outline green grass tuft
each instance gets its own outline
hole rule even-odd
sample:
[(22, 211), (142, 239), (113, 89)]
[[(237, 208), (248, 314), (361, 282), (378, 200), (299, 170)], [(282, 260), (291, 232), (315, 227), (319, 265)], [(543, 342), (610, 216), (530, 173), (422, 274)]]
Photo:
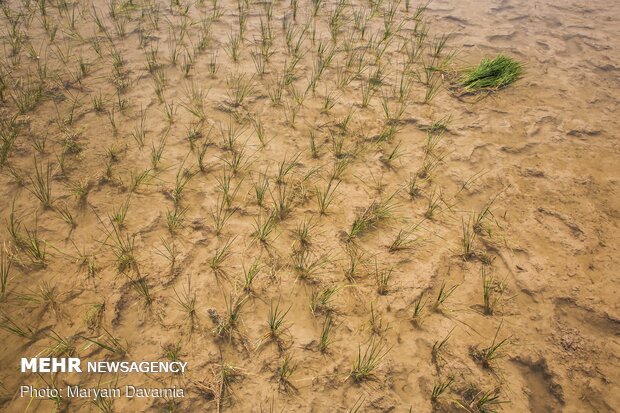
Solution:
[(501, 54), (493, 59), (483, 59), (481, 63), (476, 67), (466, 70), (464, 74), (460, 79), (460, 84), (465, 91), (470, 92), (474, 92), (487, 89), (498, 89), (506, 86), (514, 82), (522, 76), (524, 70), (522, 64), (515, 60), (507, 56)]

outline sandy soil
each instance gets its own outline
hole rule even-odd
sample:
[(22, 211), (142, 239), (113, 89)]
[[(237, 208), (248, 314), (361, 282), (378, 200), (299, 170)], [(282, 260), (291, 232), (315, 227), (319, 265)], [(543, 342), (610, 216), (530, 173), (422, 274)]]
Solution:
[[(417, 4), (380, 2), (362, 37), (354, 14), (372, 11), (369, 3), (347, 2), (338, 19), (336, 2), (322, 4), (313, 20), (311, 2), (298, 1), (296, 20), (290, 2), (272, 4), (273, 52), (262, 76), (252, 60), (260, 53), (261, 25), (269, 21), (266, 4), (216, 3), (222, 15), (203, 28), (214, 15), (214, 3), (107, 3), (97, 0), (67, 4), (30, 2), (2, 4), (2, 140), (9, 149), (1, 169), (4, 258), (12, 263), (0, 308), (2, 316), (0, 367), (3, 412), (194, 411), (399, 412), (403, 411), (614, 412), (620, 404), (620, 313), (618, 297), (619, 148), (618, 143), (619, 4), (609, 1), (435, 1), (416, 17)], [(186, 375), (42, 375), (18, 373), (20, 357), (78, 355), (85, 360), (163, 360), (174, 356), (190, 364)], [(54, 400), (19, 398), (20, 384), (63, 387), (66, 383), (105, 387), (113, 384), (185, 388), (184, 399)], [(526, 76), (509, 87), (488, 95), (462, 96), (452, 88), (454, 72), (502, 52), (524, 63)], [(374, 345), (380, 360), (369, 376), (351, 374), (356, 359)], [(352, 222), (373, 205), (386, 215), (355, 237), (351, 232)], [(337, 50), (313, 89), (309, 88), (320, 46)], [(44, 181), (50, 164), (51, 199), (48, 206), (35, 196), (37, 164)], [(421, 54), (404, 70), (403, 61), (420, 35), (425, 20), (428, 31)], [(239, 15), (248, 17), (237, 63), (227, 51), (239, 30)], [(296, 55), (299, 59), (277, 105), (270, 99)], [(283, 325), (270, 335), (267, 321), (271, 308), (284, 314)], [(234, 105), (234, 75), (253, 89)], [(380, 42), (391, 6), (395, 11), (388, 42)], [(321, 215), (318, 196), (327, 190), (334, 200)], [(434, 61), (432, 48), (443, 33), (451, 35)], [(377, 70), (376, 91), (364, 106), (363, 96)], [(328, 320), (334, 322), (325, 347), (319, 339)], [(244, 278), (255, 263), (259, 273), (248, 288)], [(410, 93), (397, 99), (402, 72)], [(423, 63), (437, 65), (427, 85)], [(255, 190), (266, 182), (263, 204), (258, 204)], [(96, 26), (93, 9), (109, 32), (109, 38)], [(333, 108), (322, 111), (326, 94), (335, 97)], [(444, 382), (450, 386), (433, 400), (433, 389)], [(486, 310), (483, 299), (484, 279), (491, 294)], [(310, 237), (301, 241), (298, 230), (308, 224)], [(264, 145), (258, 137), (256, 120), (264, 127)], [(157, 51), (157, 62), (146, 68), (151, 51)], [(266, 222), (267, 235), (259, 237), (255, 229)], [(471, 249), (463, 250), (464, 233), (472, 239)], [(484, 350), (502, 342), (494, 357)], [(165, 79), (159, 99), (155, 79)], [(153, 153), (162, 146), (161, 159), (153, 164)], [(173, 263), (165, 245), (178, 252)], [(227, 322), (238, 303), (238, 319)], [(108, 343), (105, 350), (87, 339)], [(386, 121), (382, 101), (392, 113)], [(283, 362), (296, 367), (283, 373)], [(312, 308), (312, 298), (325, 300)], [(224, 250), (222, 263), (213, 261)]]

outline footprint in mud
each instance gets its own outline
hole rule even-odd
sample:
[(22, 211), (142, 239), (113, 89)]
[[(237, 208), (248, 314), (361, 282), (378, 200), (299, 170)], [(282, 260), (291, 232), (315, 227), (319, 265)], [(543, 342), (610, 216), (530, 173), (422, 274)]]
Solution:
[(570, 217), (544, 207), (539, 207), (536, 211), (535, 219), (543, 229), (540, 233), (551, 241), (568, 247), (575, 251), (582, 251), (586, 246), (586, 237), (584, 232), (578, 224)]
[(528, 396), (529, 406), (531, 412), (549, 413), (560, 412), (563, 402), (563, 392), (561, 386), (555, 382), (544, 358), (535, 362), (528, 359), (515, 359), (514, 362), (522, 375), (527, 386), (524, 390)]

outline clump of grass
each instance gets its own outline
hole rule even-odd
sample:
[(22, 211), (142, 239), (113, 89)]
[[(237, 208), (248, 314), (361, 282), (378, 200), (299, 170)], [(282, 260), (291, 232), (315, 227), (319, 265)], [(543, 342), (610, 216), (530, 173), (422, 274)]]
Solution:
[(475, 347), (471, 349), (471, 354), (474, 359), (482, 364), (486, 368), (491, 369), (497, 360), (505, 355), (504, 350), (507, 345), (510, 344), (510, 336), (502, 340), (498, 340), (498, 335), (502, 325), (501, 322), (495, 333), (492, 343), (487, 347), (480, 349)]
[(0, 322), (0, 329), (5, 331), (8, 333), (27, 339), (32, 340), (36, 337), (37, 331), (28, 326), (22, 327), (15, 322), (6, 315), (2, 315), (4, 316)]
[(483, 59), (479, 65), (466, 71), (459, 80), (460, 86), (467, 92), (475, 92), (483, 90), (496, 90), (506, 86), (514, 82), (522, 76), (523, 72), (523, 67), (521, 63), (507, 56), (501, 54), (492, 59)]
[(259, 342), (258, 347), (270, 341), (275, 342), (281, 351), (284, 347), (284, 336), (288, 331), (288, 326), (286, 325), (285, 318), (291, 308), (283, 309), (280, 308), (280, 297), (276, 302), (272, 301), (268, 315), (267, 322), (268, 331), (264, 334)]
[(335, 296), (343, 287), (341, 286), (332, 286), (324, 288), (323, 290), (314, 290), (311, 295), (310, 300), (310, 310), (313, 315), (318, 315), (316, 314), (323, 313), (328, 314), (332, 312), (332, 301)]
[(86, 340), (91, 343), (83, 348), (87, 350), (89, 346), (95, 345), (100, 348), (118, 356), (123, 357), (127, 354), (128, 350), (127, 342), (123, 343), (120, 338), (116, 337), (104, 327), (102, 327), (104, 333), (98, 337), (92, 338), (85, 337), (80, 335), (81, 338)]
[(493, 315), (496, 306), (500, 301), (505, 290), (506, 286), (505, 282), (497, 279), (492, 275), (487, 274), (486, 266), (482, 264), (482, 268), (483, 298), (483, 313), (486, 315)]
[(454, 378), (453, 377), (449, 377), (445, 380), (439, 380), (433, 387), (431, 395), (431, 400), (432, 402), (436, 402), (443, 393), (450, 387), (454, 380)]
[(223, 274), (223, 264), (232, 254), (231, 247), (233, 243), (235, 238), (231, 238), (222, 246), (217, 248), (214, 255), (209, 262), (211, 269), (217, 274)]
[(255, 260), (249, 268), (250, 269), (246, 269), (242, 263), (243, 268), (244, 278), (244, 290), (248, 293), (252, 292), (253, 288), (252, 286), (254, 281), (259, 274), (261, 268), (258, 260)]
[(290, 378), (297, 369), (298, 364), (291, 359), (293, 358), (289, 355), (286, 355), (282, 363), (278, 368), (276, 376), (278, 377), (279, 384), (282, 391), (286, 393), (292, 390), (295, 391), (296, 389)]
[(385, 345), (379, 340), (372, 338), (363, 354), (361, 351), (361, 346), (358, 350), (358, 354), (349, 375), (354, 381), (359, 382), (366, 380), (372, 377), (374, 373), (390, 350), (385, 348)]
[(332, 341), (330, 334), (334, 326), (334, 322), (332, 316), (327, 314), (323, 325), (319, 342), (319, 351), (324, 354), (328, 351), (328, 347)]
[(467, 391), (465, 396), (462, 402), (457, 400), (454, 401), (455, 405), (464, 409), (469, 412), (490, 413), (498, 412), (497, 408), (502, 404), (509, 403), (509, 400), (505, 400), (501, 399), (500, 388), (487, 391), (477, 391), (476, 389), (472, 389), (472, 391)]
[(52, 168), (49, 162), (47, 164), (45, 168), (37, 162), (36, 157), (34, 162), (35, 168), (35, 175), (30, 177), (32, 188), (28, 187), (26, 188), (40, 200), (44, 208), (47, 208), (51, 206), (53, 201), (52, 194)]
[(422, 312), (424, 309), (428, 300), (429, 299), (424, 297), (424, 293), (423, 291), (413, 303), (413, 308), (412, 321), (415, 325), (420, 326), (422, 322)]
[(379, 201), (374, 201), (360, 214), (356, 216), (347, 235), (347, 241), (351, 241), (360, 236), (367, 231), (375, 226), (379, 222), (392, 216), (395, 206), (394, 201), (395, 193), (386, 199)]
[(371, 303), (370, 308), (370, 313), (369, 324), (372, 334), (379, 336), (383, 335), (386, 331), (390, 329), (389, 324), (384, 322), (383, 316), (379, 311), (375, 311), (373, 303)]
[(441, 309), (446, 300), (451, 296), (454, 291), (458, 286), (459, 285), (455, 285), (451, 287), (447, 288), (446, 287), (445, 281), (443, 281), (441, 286), (435, 302), (434, 305), (434, 309), (437, 311), (441, 311)]
[(236, 295), (231, 292), (229, 298), (224, 295), (227, 311), (225, 318), (221, 318), (214, 309), (209, 312), (210, 317), (216, 324), (214, 331), (218, 337), (222, 337), (226, 335), (231, 338), (240, 320), (241, 310), (248, 297), (247, 295), (242, 294)]
[(188, 277), (187, 284), (185, 287), (184, 285), (179, 293), (173, 286), (173, 289), (175, 296), (174, 300), (182, 309), (186, 314), (189, 322), (190, 327), (190, 331), (193, 330), (194, 322), (197, 314), (196, 309), (196, 300), (197, 302), (196, 292), (192, 290), (191, 282), (191, 278)]

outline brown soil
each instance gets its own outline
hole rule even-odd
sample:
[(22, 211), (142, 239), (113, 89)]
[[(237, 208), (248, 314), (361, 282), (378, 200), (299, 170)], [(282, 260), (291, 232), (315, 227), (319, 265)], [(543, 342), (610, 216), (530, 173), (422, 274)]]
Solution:
[[(380, 412), (399, 411), (613, 412), (620, 403), (620, 310), (618, 306), (619, 147), (617, 138), (620, 55), (617, 48), (620, 7), (614, 1), (533, 2), (522, 0), (483, 2), (434, 1), (418, 16), (416, 4), (381, 2), (373, 15), (369, 2), (347, 2), (338, 20), (336, 1), (325, 2), (312, 19), (312, 2), (298, 1), (296, 20), (291, 2), (275, 2), (272, 9), (273, 52), (262, 76), (251, 58), (260, 55), (261, 21), (267, 25), (267, 2), (244, 4), (247, 21), (237, 63), (227, 51), (240, 27), (238, 3), (216, 2), (222, 14), (203, 30), (215, 10), (212, 2), (106, 2), (93, 0), (75, 3), (47, 2), (43, 17), (41, 3), (8, 1), (2, 5), (2, 145), (8, 149), (1, 170), (4, 259), (12, 263), (0, 308), (2, 316), (0, 374), (3, 412), (249, 411)], [(166, 360), (166, 350), (178, 345), (178, 357), (190, 366), (186, 375), (19, 374), (20, 357), (77, 355), (84, 360)], [(19, 385), (64, 387), (67, 383), (92, 386), (184, 387), (185, 399), (121, 399), (103, 402), (19, 398)], [(512, 86), (489, 93), (462, 96), (452, 88), (456, 71), (502, 52), (524, 63), (526, 74)], [(383, 357), (371, 374), (356, 381), (352, 369), (357, 356), (375, 345)], [(320, 44), (336, 51), (314, 89), (309, 88)], [(52, 200), (47, 208), (36, 196), (36, 164), (44, 181), (48, 163)], [(278, 302), (285, 321), (275, 337), (268, 334), (267, 315)], [(378, 209), (387, 212), (357, 235), (351, 229), (355, 219)], [(425, 29), (429, 30), (421, 52), (405, 70), (403, 61)], [(296, 56), (300, 57), (277, 105), (270, 100)], [(253, 89), (235, 105), (232, 92), (235, 74)], [(335, 198), (322, 215), (317, 197), (330, 183)], [(113, 336), (128, 354), (99, 348), (86, 338), (111, 343)], [(328, 319), (334, 321), (327, 347), (320, 352), (321, 330)], [(366, 106), (361, 103), (370, 78), (377, 73), (376, 91)], [(272, 230), (260, 241), (254, 229), (273, 216)], [(395, 11), (389, 40), (380, 43), (392, 3)], [(444, 49), (433, 59), (432, 47), (443, 33), (451, 34)], [(506, 340), (492, 360), (480, 360), (494, 341)], [(361, 11), (370, 17), (363, 39), (354, 16)], [(245, 288), (244, 274), (256, 263), (260, 269), (250, 288)], [(311, 310), (312, 297), (331, 292), (329, 301)], [(490, 290), (490, 309), (483, 306), (483, 271)], [(411, 91), (399, 101), (397, 92), (402, 74)], [(237, 322), (226, 323), (234, 302), (241, 303)], [(450, 386), (433, 402), (433, 386), (450, 381)], [(301, 243), (297, 230), (308, 222), (311, 238)], [(285, 360), (297, 368), (286, 378), (278, 374)], [(263, 205), (258, 205), (255, 191), (267, 179)], [(109, 30), (109, 38), (96, 26), (93, 9)], [(215, 266), (212, 259), (229, 244), (228, 256)], [(261, 144), (253, 120), (263, 122), (265, 142)], [(157, 50), (157, 65), (149, 72), (147, 55)], [(174, 246), (178, 254), (172, 264), (163, 245)], [(326, 94), (335, 97), (333, 109), (322, 110)], [(471, 250), (463, 251), (463, 232), (472, 236)], [(407, 241), (401, 249), (391, 247), (400, 232)], [(164, 142), (160, 161), (152, 163), (153, 152)], [(156, 80), (165, 78), (161, 99), (156, 94)], [(124, 222), (113, 218), (129, 202)], [(392, 119), (386, 120), (381, 102), (389, 104)], [(183, 307), (195, 298), (195, 315)], [(416, 176), (416, 191), (409, 195), (408, 184)], [(423, 63), (434, 66), (429, 81)], [(175, 228), (170, 225), (175, 212), (181, 218)], [(119, 242), (133, 247), (119, 254)], [(217, 216), (228, 217), (218, 231)], [(142, 109), (145, 114), (143, 138), (140, 128)], [(38, 258), (33, 243), (47, 254)], [(484, 406), (483, 396), (498, 397)], [(341, 24), (330, 32), (330, 19)], [(442, 120), (447, 126), (429, 133)], [(294, 51), (306, 22), (310, 24)], [(425, 305), (414, 318), (416, 303)], [(198, 158), (205, 147), (202, 170)], [(186, 185), (174, 194), (176, 182)], [(102, 109), (93, 108), (101, 95)]]

